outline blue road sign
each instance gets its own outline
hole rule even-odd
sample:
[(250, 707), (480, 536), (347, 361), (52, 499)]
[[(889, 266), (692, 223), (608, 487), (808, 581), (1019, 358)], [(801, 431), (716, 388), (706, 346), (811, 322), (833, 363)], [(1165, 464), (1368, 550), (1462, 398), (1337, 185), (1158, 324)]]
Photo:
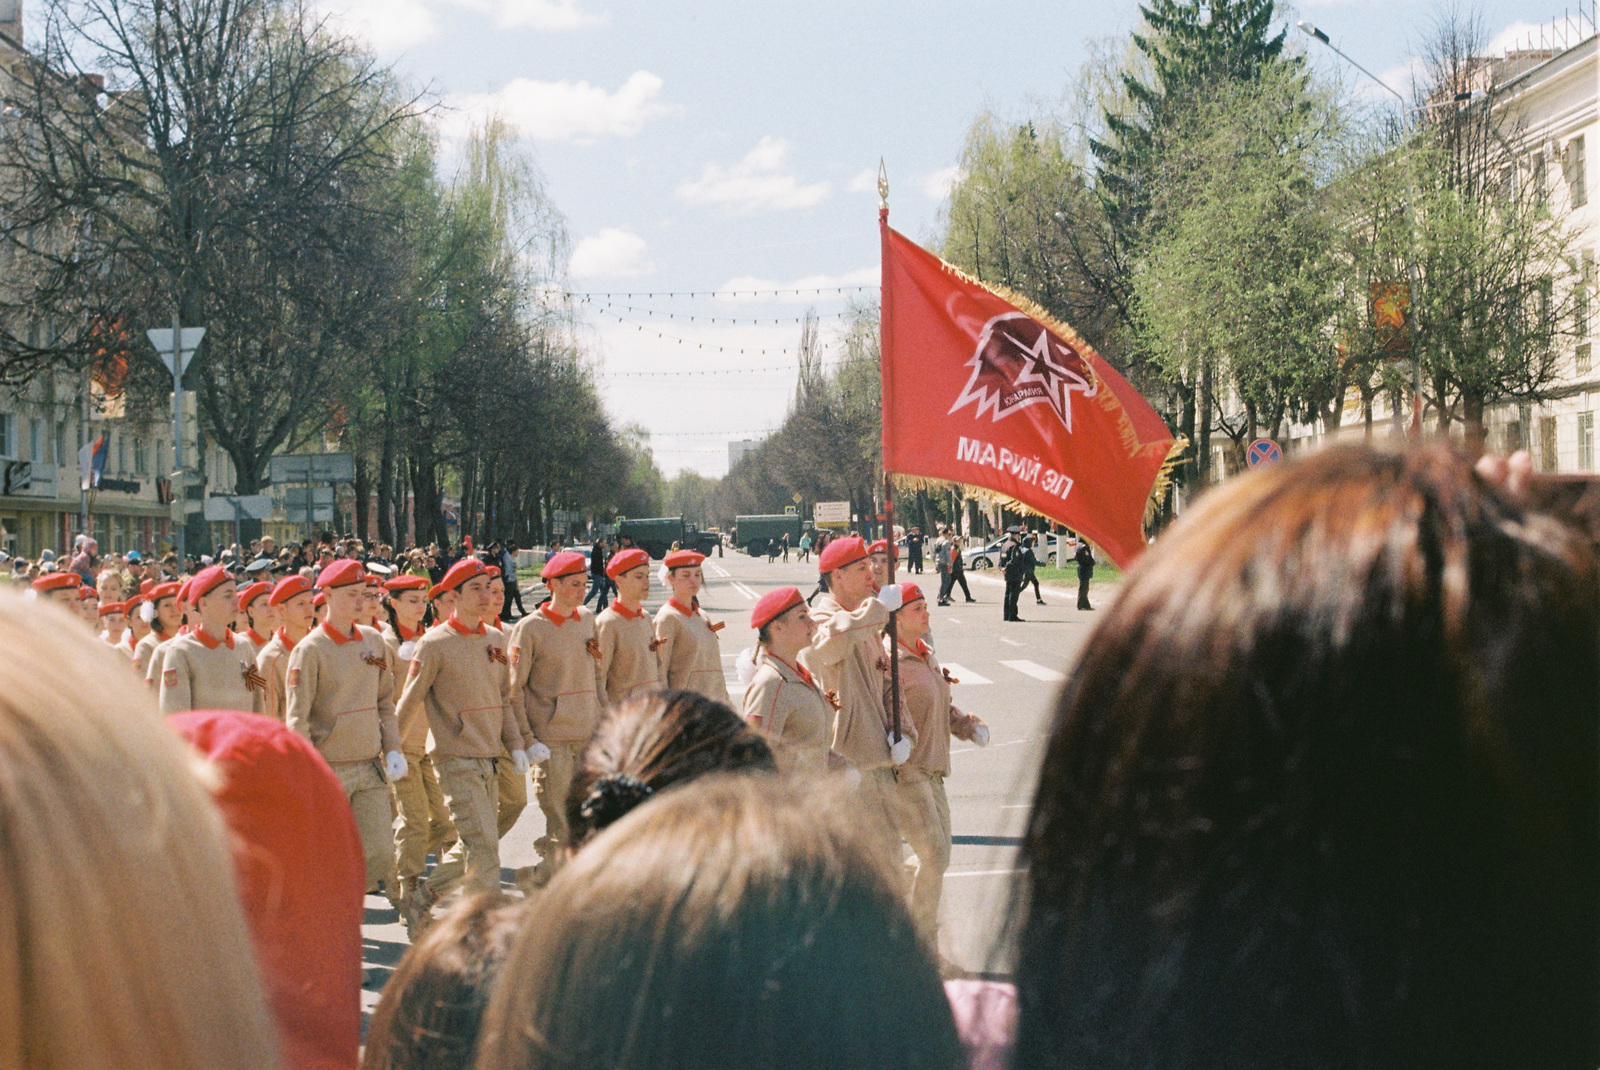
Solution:
[(1249, 468), (1254, 469), (1279, 463), (1282, 459), (1282, 449), (1274, 440), (1262, 438), (1253, 441), (1246, 449), (1246, 461)]

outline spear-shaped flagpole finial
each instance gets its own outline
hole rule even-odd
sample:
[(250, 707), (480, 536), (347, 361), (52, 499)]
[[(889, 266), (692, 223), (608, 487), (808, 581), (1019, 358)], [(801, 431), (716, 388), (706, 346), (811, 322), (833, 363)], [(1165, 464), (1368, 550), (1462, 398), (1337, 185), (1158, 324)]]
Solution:
[(880, 164), (877, 182), (877, 188), (880, 198), (880, 208), (887, 209), (889, 187), (884, 159), (880, 156)]

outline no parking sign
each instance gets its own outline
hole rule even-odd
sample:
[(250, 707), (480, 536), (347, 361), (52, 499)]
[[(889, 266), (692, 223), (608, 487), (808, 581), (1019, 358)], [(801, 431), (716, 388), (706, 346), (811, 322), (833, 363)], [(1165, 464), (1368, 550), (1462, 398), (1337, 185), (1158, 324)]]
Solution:
[(1264, 438), (1260, 438), (1251, 442), (1246, 451), (1246, 463), (1251, 470), (1276, 464), (1282, 460), (1282, 449), (1274, 440)]

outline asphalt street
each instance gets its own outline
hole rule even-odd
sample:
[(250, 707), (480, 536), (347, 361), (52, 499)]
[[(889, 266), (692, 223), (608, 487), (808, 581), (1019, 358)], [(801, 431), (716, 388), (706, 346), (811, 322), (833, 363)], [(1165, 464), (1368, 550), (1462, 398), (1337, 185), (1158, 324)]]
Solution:
[[(1001, 621), (1002, 582), (995, 574), (967, 573), (976, 603), (955, 605), (933, 608), (933, 644), (942, 662), (959, 681), (953, 688), (955, 704), (987, 721), (993, 737), (985, 749), (956, 741), (947, 785), (955, 843), (942, 906), (941, 950), (948, 959), (974, 973), (1003, 974), (1008, 966), (996, 948), (1016, 874), (1016, 840), (1022, 833), (1053, 705), (1063, 677), (1097, 614), (1075, 610), (1075, 592), (1045, 586), (1046, 606), (1035, 605), (1031, 590), (1022, 595), (1020, 624)], [(809, 595), (816, 582), (815, 563), (768, 562), (730, 551), (707, 560), (702, 605), (712, 619), (728, 622), (721, 635), (729, 689), (737, 707), (741, 692), (732, 666), (739, 650), (754, 643), (747, 616), (756, 599), (775, 586), (794, 585)], [(370, 896), (364, 929), (369, 982), (363, 1001), (368, 1011), (407, 945), (396, 915), (380, 897)], [(544, 819), (530, 793), (530, 805), (500, 845), (507, 888), (512, 870), (538, 861), (533, 845), (544, 829)], [(919, 583), (932, 599), (939, 577), (932, 570), (900, 579)], [(646, 607), (652, 612), (665, 600), (666, 592), (656, 589)], [(1096, 589), (1091, 598), (1098, 605), (1113, 592)]]

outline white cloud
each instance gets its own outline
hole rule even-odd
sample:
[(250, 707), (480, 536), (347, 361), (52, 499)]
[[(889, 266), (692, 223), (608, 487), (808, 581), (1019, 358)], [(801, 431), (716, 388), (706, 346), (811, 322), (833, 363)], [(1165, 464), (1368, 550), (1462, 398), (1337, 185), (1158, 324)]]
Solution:
[(569, 273), (575, 278), (607, 278), (636, 277), (654, 271), (654, 264), (647, 259), (647, 244), (644, 239), (628, 230), (617, 228), (604, 228), (596, 234), (581, 239), (573, 253), (569, 265)]
[(652, 72), (641, 70), (635, 72), (614, 93), (580, 80), (549, 82), (517, 77), (496, 92), (464, 95), (446, 100), (450, 110), (441, 122), (447, 133), (459, 134), (491, 113), (499, 116), (523, 136), (546, 140), (568, 140), (586, 144), (603, 137), (628, 137), (637, 134), (649, 119), (678, 113), (680, 109), (658, 99), (664, 81)]
[(852, 178), (846, 187), (848, 192), (857, 193), (869, 193), (876, 192), (877, 184), (877, 171), (871, 167), (864, 170)]
[(579, 9), (577, 0), (454, 0), (458, 5), (490, 15), (498, 26), (506, 28), (529, 28), (540, 31), (558, 31), (573, 30), (603, 24), (608, 21), (606, 16), (590, 14)]
[(363, 42), (379, 53), (393, 53), (402, 51), (434, 36), (438, 28), (434, 15), (424, 0), (320, 0), (315, 6), (338, 29)]
[(802, 184), (789, 169), (788, 158), (791, 147), (787, 141), (766, 136), (739, 162), (729, 167), (713, 162), (706, 164), (700, 179), (682, 182), (677, 189), (678, 197), (690, 204), (727, 206), (740, 215), (764, 210), (788, 210), (812, 207), (828, 197), (832, 189), (828, 182)]
[[(1524, 46), (1532, 39), (1536, 44), (1539, 40), (1540, 26), (1526, 21), (1516, 21), (1507, 26), (1494, 36), (1485, 50), (1488, 55), (1499, 56), (1509, 49)], [(1547, 32), (1550, 24), (1546, 23)]]
[(740, 296), (724, 296), (725, 300), (751, 301), (758, 299), (754, 291), (765, 291), (759, 300), (787, 303), (814, 303), (820, 297), (849, 297), (825, 292), (819, 295), (817, 291), (828, 291), (840, 287), (877, 286), (881, 278), (880, 266), (872, 265), (839, 274), (816, 274), (792, 280), (784, 281), (751, 276), (742, 276), (731, 278), (718, 287), (718, 293), (723, 295), (736, 294)]
[(919, 189), (931, 200), (942, 201), (948, 197), (955, 184), (965, 176), (960, 166), (950, 166), (914, 179)]

